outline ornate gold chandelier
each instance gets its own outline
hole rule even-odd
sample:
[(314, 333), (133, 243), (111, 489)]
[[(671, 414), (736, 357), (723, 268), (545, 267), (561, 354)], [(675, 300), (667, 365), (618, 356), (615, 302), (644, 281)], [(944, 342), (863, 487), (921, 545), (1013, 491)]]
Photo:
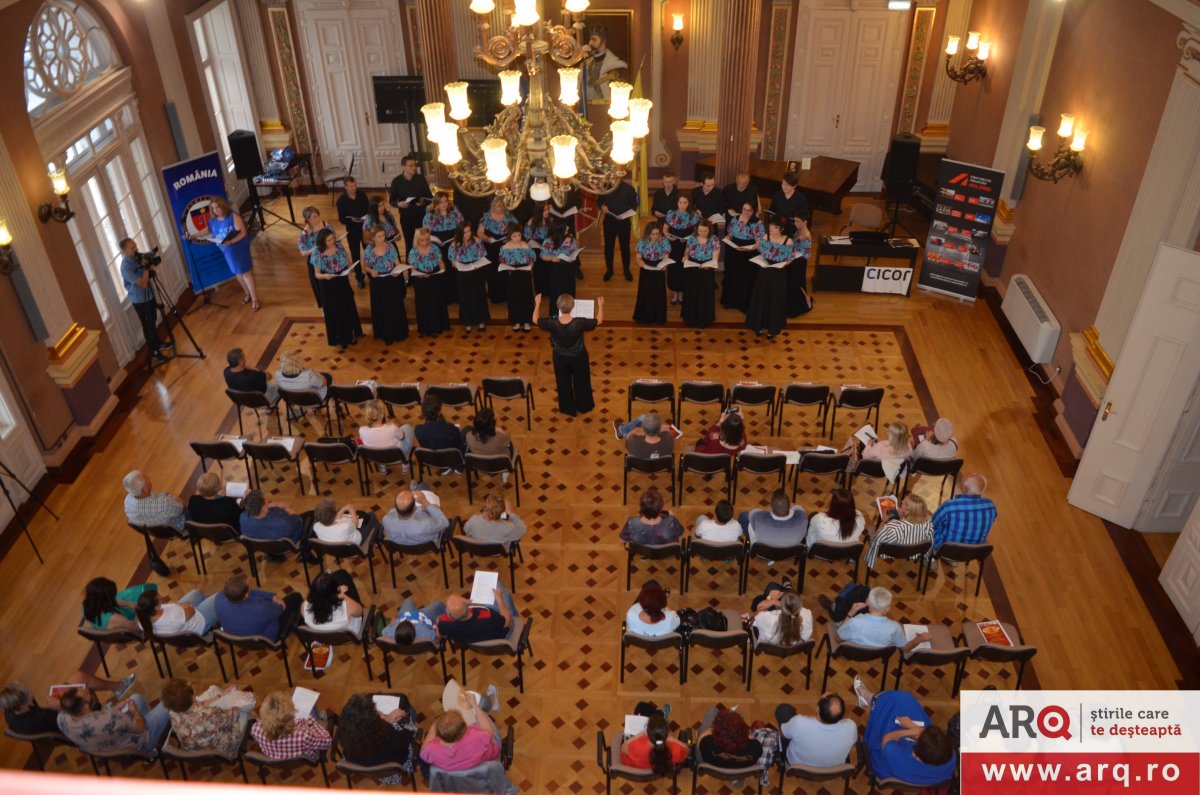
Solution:
[[(438, 145), (438, 161), (447, 167), (456, 186), (470, 196), (499, 195), (510, 209), (519, 205), (527, 194), (539, 202), (553, 198), (561, 205), (573, 186), (601, 195), (615, 190), (634, 157), (636, 147), (649, 132), (650, 99), (630, 98), (633, 86), (624, 82), (609, 83), (611, 128), (599, 143), (592, 135), (590, 123), (573, 108), (579, 103), (580, 62), (592, 52), (583, 38), (583, 14), (590, 0), (563, 0), (563, 24), (552, 24), (542, 19), (539, 0), (515, 0), (509, 29), (489, 37), (490, 25), (485, 17), (495, 9), (495, 0), (472, 0), (470, 9), (479, 15), (480, 44), (473, 49), (477, 58), (500, 71), (502, 109), (482, 134), (467, 130), (466, 123), (471, 114), (465, 81), (445, 84), (451, 122), (441, 101), (422, 106), (430, 140)], [(556, 99), (549, 96), (546, 83), (548, 58), (558, 65), (560, 92)], [(528, 96), (522, 104), (520, 94), (521, 71), (512, 67), (520, 58), (528, 81)]]

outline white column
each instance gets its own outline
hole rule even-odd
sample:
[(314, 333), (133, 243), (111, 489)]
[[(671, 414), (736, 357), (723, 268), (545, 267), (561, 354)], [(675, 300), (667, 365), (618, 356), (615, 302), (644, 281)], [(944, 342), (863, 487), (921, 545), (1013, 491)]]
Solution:
[(1120, 248), (1098, 312), (1095, 325), (1105, 351), (1113, 361), (1118, 359), (1135, 310), (1139, 301), (1159, 243), (1165, 242), (1191, 250), (1200, 232), (1200, 149), (1200, 136), (1197, 132), (1197, 121), (1200, 117), (1200, 35), (1195, 28), (1186, 25), (1178, 40), (1182, 55)]
[[(938, 53), (936, 60), (936, 71), (928, 116), (927, 125), (947, 125), (950, 119), (957, 84), (947, 76), (944, 64), (945, 37), (941, 42), (931, 43), (931, 50)], [(959, 36), (964, 42), (967, 33), (972, 4), (972, 0), (949, 0), (946, 11), (945, 36)]]
[[(666, 0), (654, 0), (651, 4), (652, 11), (651, 28), (651, 57), (648, 74), (643, 71), (642, 93), (653, 101), (650, 118), (650, 133), (644, 144), (647, 148), (647, 167), (665, 167), (671, 163), (671, 155), (664, 138), (661, 117), (662, 100), (663, 40), (664, 15), (663, 10)], [(629, 77), (632, 82), (637, 78), (637, 64), (630, 63), (629, 68)]]
[(258, 10), (258, 0), (236, 0), (236, 12), (242, 38), (243, 49), (250, 73), (248, 77), (254, 94), (259, 115), (258, 123), (281, 120), (272, 79), (272, 72), (267, 56), (267, 46)]
[(196, 122), (179, 58), (174, 45), (175, 41), (165, 3), (160, 2), (139, 3), (145, 16), (151, 45), (167, 99), (174, 103), (180, 126), (189, 156), (196, 156), (203, 152)]
[[(688, 24), (685, 33), (688, 39), (688, 52), (687, 121), (716, 122), (720, 99), (726, 92), (721, 90), (720, 79), (721, 27), (717, 18), (721, 0), (691, 0)], [(725, 24), (733, 24), (732, 20), (725, 20)], [(727, 87), (732, 91), (736, 87)]]
[[(454, 33), (458, 74), (458, 79), (495, 79), (496, 74), (475, 58), (473, 49), (479, 43), (478, 22), (479, 16), (470, 10), (470, 4), (466, 2), (451, 2), (452, 25)], [(497, 7), (489, 17), (492, 27), (488, 34), (495, 35), (505, 28), (496, 28), (497, 11), (501, 10), (502, 3), (497, 3)], [(550, 63), (549, 68), (553, 69), (554, 65)], [(498, 17), (503, 18), (502, 11)]]
[[(47, 337), (42, 342), (51, 347), (63, 337), (73, 324), (67, 305), (40, 236), (37, 220), (30, 210), (7, 149), (0, 140), (0, 216), (5, 219), (13, 239), (12, 249), (17, 255), (23, 275), (28, 283), (47, 331)], [(46, 200), (53, 199), (48, 178), (45, 187)], [(18, 323), (10, 318), (6, 324), (15, 327)]]

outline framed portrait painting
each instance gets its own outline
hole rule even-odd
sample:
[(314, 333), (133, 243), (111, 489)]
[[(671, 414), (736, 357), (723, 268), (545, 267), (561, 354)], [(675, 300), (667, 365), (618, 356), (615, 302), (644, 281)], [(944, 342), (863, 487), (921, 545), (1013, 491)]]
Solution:
[(582, 64), (582, 78), (581, 94), (589, 104), (607, 104), (609, 100), (608, 84), (614, 82), (631, 80), (633, 10), (615, 10), (611, 11), (590, 11), (584, 14), (584, 39), (593, 46), (593, 53)]

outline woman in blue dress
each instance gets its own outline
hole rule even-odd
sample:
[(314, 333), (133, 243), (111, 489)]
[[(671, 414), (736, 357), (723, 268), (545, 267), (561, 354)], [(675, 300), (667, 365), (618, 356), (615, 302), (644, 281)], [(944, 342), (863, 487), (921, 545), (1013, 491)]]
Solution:
[(573, 220), (554, 219), (551, 224), (549, 234), (543, 242), (540, 254), (543, 261), (548, 263), (549, 271), (547, 275), (551, 316), (557, 316), (557, 297), (565, 293), (575, 297), (579, 248), (573, 234)]
[(492, 200), (490, 212), (484, 215), (480, 222), (477, 235), (484, 243), (487, 249), (487, 256), (491, 263), (486, 267), (487, 277), (487, 288), (489, 300), (493, 303), (504, 303), (507, 299), (507, 273), (497, 270), (500, 263), (500, 250), (506, 243), (510, 226), (517, 220), (507, 209), (502, 198), (497, 197)]
[(440, 251), (434, 246), (428, 229), (419, 228), (414, 235), (414, 245), (408, 255), (408, 264), (414, 269), (410, 275), (413, 282), (418, 334), (436, 336), (450, 328), (448, 312), (442, 296), (441, 281), (445, 279), (445, 268)]
[(453, 241), (448, 248), (448, 261), (456, 272), (456, 277), (460, 320), (469, 332), (477, 324), (482, 332), (490, 318), (486, 290), (486, 271), (484, 266), (476, 265), (478, 261), (485, 258), (486, 252), (484, 244), (476, 238), (470, 225), (463, 225), (457, 231)]
[(676, 209), (667, 212), (664, 219), (673, 263), (667, 267), (667, 287), (672, 292), (670, 304), (674, 305), (683, 303), (684, 278), (683, 263), (687, 241), (694, 231), (700, 216), (692, 210), (690, 195), (681, 192), (677, 199)]
[(878, 779), (895, 778), (915, 787), (931, 788), (946, 784), (954, 777), (957, 767), (956, 755), (947, 733), (940, 727), (935, 725), (916, 697), (905, 691), (893, 690), (878, 693), (873, 698), (864, 736), (873, 772)]
[[(754, 281), (746, 318), (746, 326), (760, 335), (766, 334), (768, 339), (772, 339), (785, 327), (787, 316), (787, 279), (784, 267), (765, 267), (752, 262), (751, 266), (759, 271)], [(798, 254), (797, 248), (789, 233), (790, 221), (778, 216), (771, 216), (766, 237), (759, 241), (759, 254), (771, 265), (791, 262)]]
[(396, 223), (395, 218), (388, 208), (385, 202), (378, 199), (370, 201), (367, 217), (363, 224), (364, 239), (368, 240), (372, 239), (372, 231), (377, 228), (383, 228), (388, 242), (394, 242), (397, 238), (399, 228)]
[(509, 228), (508, 241), (499, 250), (499, 263), (506, 267), (507, 282), (508, 318), (513, 325), (513, 332), (521, 328), (526, 331), (531, 331), (534, 300), (532, 280), (532, 269), (538, 252), (525, 241), (523, 231), (520, 225), (514, 222)]
[(808, 262), (811, 257), (812, 235), (808, 225), (808, 218), (802, 215), (795, 218), (795, 231), (794, 238), (796, 245), (798, 258), (785, 268), (787, 275), (788, 317), (798, 317), (811, 310), (813, 303), (806, 287)]
[(328, 341), (331, 346), (336, 346), (340, 352), (345, 352), (346, 346), (356, 342), (363, 335), (352, 289), (348, 280), (347, 273), (351, 266), (348, 255), (337, 239), (333, 229), (323, 229), (316, 235), (316, 251), (313, 256), (315, 274), (321, 288), (321, 299)]
[(548, 237), (552, 218), (550, 202), (540, 202), (534, 204), (532, 215), (524, 229), (524, 238), (534, 249), (539, 251), (539, 255), (533, 266), (533, 284), (535, 294), (548, 295), (549, 291), (549, 275), (550, 263), (542, 260), (540, 250), (543, 241)]
[(639, 269), (639, 278), (633, 320), (638, 323), (649, 324), (661, 324), (666, 322), (666, 273), (662, 270), (657, 270), (656, 266), (670, 254), (670, 245), (667, 239), (663, 236), (659, 221), (655, 220), (647, 224), (636, 247), (636, 258)]
[(688, 238), (685, 249), (686, 260), (699, 266), (689, 264), (684, 271), (684, 282), (682, 318), (686, 325), (697, 328), (706, 328), (712, 325), (715, 318), (714, 275), (716, 270), (719, 242), (713, 233), (712, 222), (702, 218), (697, 224), (694, 234)]
[(256, 287), (252, 272), (253, 263), (251, 255), (249, 235), (241, 215), (233, 211), (231, 206), (223, 197), (214, 197), (210, 202), (210, 218), (208, 222), (208, 231), (225, 258), (228, 268), (243, 288), (245, 294), (243, 304), (251, 303), (253, 311), (258, 311), (261, 306), (257, 298)]
[[(724, 253), (725, 269), (722, 285), (721, 302), (723, 307), (745, 312), (749, 301), (751, 278), (751, 268), (757, 267), (749, 262), (756, 252), (739, 250), (727, 245)], [(756, 246), (765, 233), (764, 225), (755, 218), (756, 207), (750, 202), (746, 202), (742, 205), (740, 214), (731, 219), (726, 228), (726, 241), (730, 244), (741, 247)]]
[(387, 344), (406, 339), (409, 332), (405, 305), (406, 287), (405, 276), (402, 270), (397, 249), (388, 238), (386, 229), (380, 224), (372, 228), (368, 239), (372, 242), (363, 249), (361, 267), (370, 280), (370, 299), (373, 336)]
[(314, 206), (305, 206), (302, 212), (304, 223), (300, 231), (298, 243), (299, 250), (306, 259), (306, 265), (311, 286), (318, 308), (322, 306), (321, 290), (315, 274), (315, 257), (317, 250), (316, 238), (319, 232), (325, 229), (332, 230), (332, 226), (321, 219), (320, 211)]
[[(448, 193), (438, 193), (434, 197), (423, 219), (423, 227), (431, 233), (432, 240), (438, 249), (443, 263), (446, 262), (447, 249), (458, 230), (465, 222), (464, 216), (458, 208), (452, 207)], [(444, 304), (449, 305), (457, 302), (456, 273), (452, 270), (447, 270), (441, 279), (441, 287)]]

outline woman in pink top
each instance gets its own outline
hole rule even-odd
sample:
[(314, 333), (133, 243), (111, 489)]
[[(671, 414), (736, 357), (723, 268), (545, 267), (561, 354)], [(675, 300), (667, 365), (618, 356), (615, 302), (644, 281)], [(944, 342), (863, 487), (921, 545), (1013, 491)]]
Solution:
[[(445, 712), (434, 722), (434, 735), (425, 742), (420, 752), (421, 759), (432, 767), (450, 771), (458, 771), (470, 769), (489, 761), (497, 760), (500, 755), (500, 734), (488, 715), (469, 693), (462, 689), (459, 694), (459, 709)], [(474, 715), (474, 723), (469, 725), (463, 717), (463, 712), (472, 711)]]
[[(400, 448), (406, 457), (410, 454), (415, 436), (413, 427), (407, 423), (399, 427), (393, 422), (387, 422), (387, 411), (382, 401), (374, 400), (367, 404), (364, 413), (368, 424), (358, 429), (358, 437), (363, 447), (372, 448)], [(382, 474), (387, 474), (385, 466), (379, 465)]]
[(865, 446), (860, 457), (865, 460), (880, 460), (885, 475), (890, 482), (896, 482), (901, 467), (912, 451), (910, 446), (909, 433), (907, 426), (902, 423), (892, 423), (887, 426), (888, 437), (886, 441), (877, 438), (870, 444)]

